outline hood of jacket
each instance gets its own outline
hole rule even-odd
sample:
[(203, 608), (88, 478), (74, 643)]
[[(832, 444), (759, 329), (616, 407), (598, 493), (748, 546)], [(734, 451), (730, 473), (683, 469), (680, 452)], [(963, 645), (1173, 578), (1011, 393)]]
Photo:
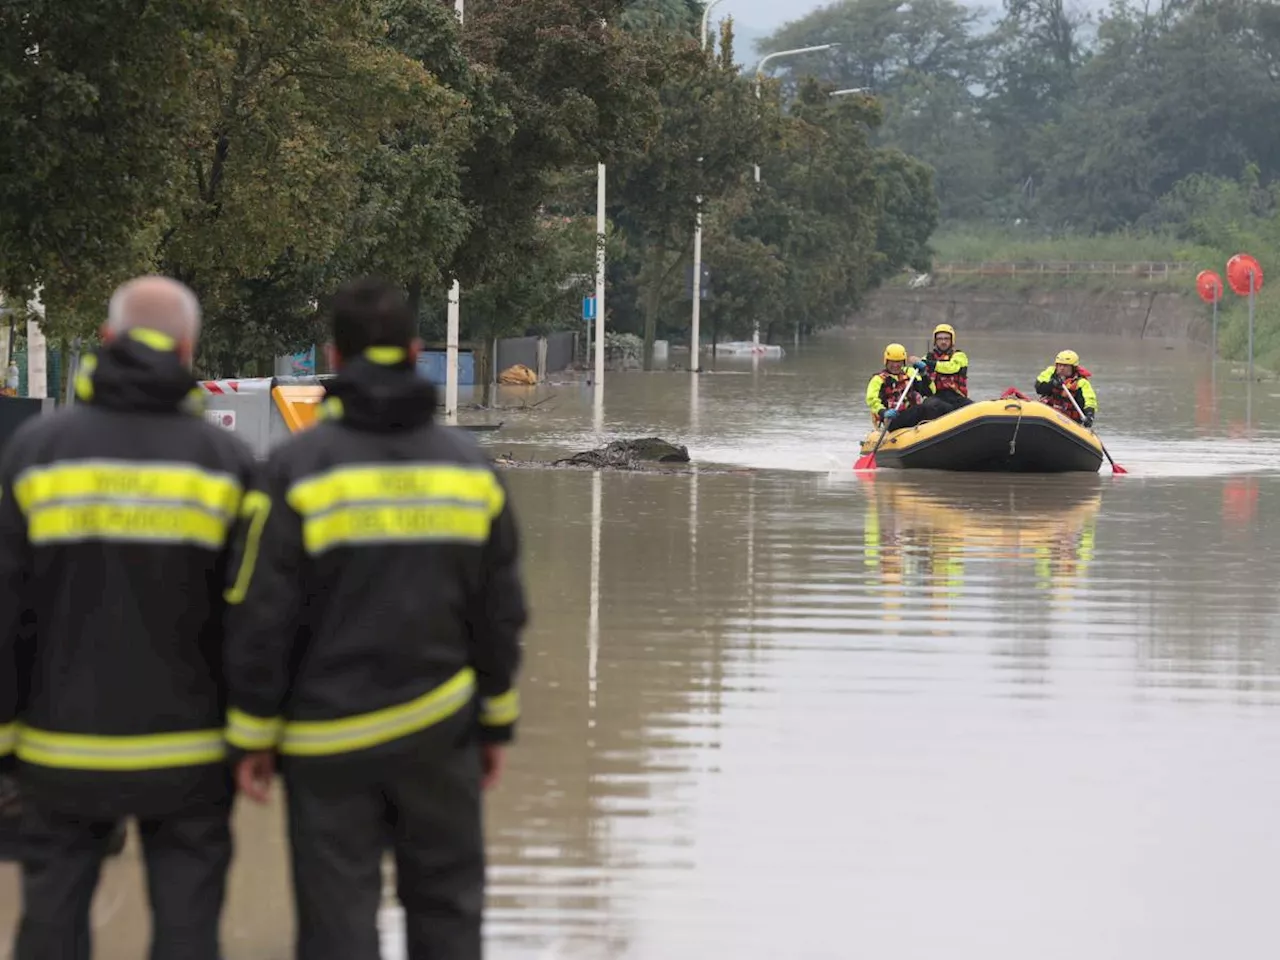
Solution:
[(326, 397), (322, 409), (324, 417), (338, 420), (357, 429), (375, 432), (390, 432), (414, 429), (432, 421), (437, 403), (437, 391), (432, 383), (419, 375), (406, 350), (396, 347), (371, 347), (358, 357), (345, 363), (337, 376), (326, 385)]
[(149, 329), (135, 328), (103, 344), (99, 350), (83, 357), (75, 386), (79, 401), (113, 410), (156, 412), (176, 412), (190, 408), (194, 393), (199, 393), (195, 377), (178, 356), (176, 342), (170, 336)]

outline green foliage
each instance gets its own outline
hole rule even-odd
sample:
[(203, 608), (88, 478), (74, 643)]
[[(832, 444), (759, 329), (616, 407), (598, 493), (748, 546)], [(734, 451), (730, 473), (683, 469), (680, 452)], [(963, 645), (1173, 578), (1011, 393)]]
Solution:
[(41, 283), (53, 337), (91, 328), (102, 317), (104, 298), (116, 282), (151, 265), (155, 230), (180, 162), (174, 139), (191, 104), (187, 82), (218, 4), (202, 2), (140, 2), (136, 0), (33, 0), (0, 5), (0, 180), (0, 288), (21, 299)]
[(611, 189), (616, 221), (640, 253), (640, 274), (637, 284), (642, 302), (646, 370), (652, 367), (653, 344), (666, 290), (673, 281), (678, 282), (691, 245), (699, 196), (708, 202), (740, 184), (750, 162), (762, 155), (770, 124), (776, 121), (776, 106), (762, 107), (750, 83), (738, 73), (728, 48), (718, 58), (700, 50), (697, 38), (673, 33), (654, 33), (643, 38), (651, 58), (663, 65), (658, 126), (642, 148), (620, 157)]
[(878, 139), (933, 166), (943, 217), (949, 220), (1025, 221), (1046, 229), (1084, 233), (1146, 227), (1161, 200), (1179, 181), (1196, 174), (1237, 179), (1249, 163), (1257, 164), (1260, 181), (1268, 185), (1280, 172), (1280, 128), (1263, 120), (1280, 110), (1280, 15), (1268, 0), (1212, 0), (1144, 5), (1118, 0), (1094, 21), (1065, 0), (1005, 0), (1003, 16), (989, 29), (977, 13), (946, 0), (840, 0), (782, 28), (763, 45), (768, 51), (839, 40), (837, 51), (777, 62), (788, 75), (811, 73), (838, 86), (869, 86), (884, 100), (887, 117)]
[[(54, 339), (91, 335), (113, 285), (138, 271), (162, 271), (191, 284), (202, 300), (206, 322), (198, 365), (209, 376), (267, 373), (273, 357), (317, 340), (319, 310), (337, 283), (356, 273), (377, 273), (403, 286), (417, 305), (424, 335), (442, 335), (445, 291), (455, 277), (463, 286), (463, 337), (476, 339), (574, 326), (595, 267), (595, 164), (608, 164), (610, 321), (643, 330), (647, 361), (660, 324), (683, 330), (689, 305), (681, 289), (700, 197), (707, 220), (707, 253), (718, 274), (706, 311), (714, 329), (834, 323), (870, 288), (908, 263), (924, 263), (936, 211), (930, 170), (900, 151), (877, 148), (870, 138), (883, 116), (871, 98), (833, 99), (815, 84), (757, 87), (734, 66), (731, 25), (722, 30), (718, 53), (707, 53), (696, 42), (703, 5), (693, 0), (469, 0), (463, 26), (442, 0), (25, 0), (0, 9), (0, 289), (19, 302), (41, 286)], [(944, 38), (913, 8), (905, 17), (884, 5), (877, 16), (899, 25), (904, 98), (928, 98), (927, 65), (974, 57), (956, 38), (968, 15), (956, 7), (938, 7), (952, 22)], [(937, 163), (960, 150), (957, 138), (938, 142)], [(749, 176), (754, 161), (766, 172), (760, 187)]]

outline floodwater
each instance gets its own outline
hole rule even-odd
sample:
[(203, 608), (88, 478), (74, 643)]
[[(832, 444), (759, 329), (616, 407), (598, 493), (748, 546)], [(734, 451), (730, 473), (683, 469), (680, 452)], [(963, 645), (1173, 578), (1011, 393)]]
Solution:
[[(498, 960), (739, 958), (1047, 958), (1111, 960), (1270, 956), (1274, 891), (1280, 884), (1280, 631), (1276, 625), (1280, 556), (1280, 385), (1247, 385), (1194, 349), (1100, 338), (1062, 344), (1033, 336), (968, 338), (975, 396), (1030, 383), (1063, 345), (1079, 350), (1100, 394), (1099, 434), (1130, 476), (1014, 477), (882, 472), (861, 480), (850, 469), (868, 422), (861, 396), (888, 336), (839, 332), (775, 361), (721, 360), (714, 372), (609, 375), (603, 413), (605, 437), (656, 435), (687, 444), (699, 467), (673, 475), (513, 470), (507, 474), (523, 526), (533, 616), (523, 686), (525, 714), (507, 778), (490, 802), (489, 956)], [(291, 956), (288, 881), (280, 810), (243, 807), (226, 927), (227, 960), (284, 960)], [(504, 390), (489, 448), (520, 460), (582, 450), (597, 443), (589, 389), (575, 384)], [(144, 902), (134, 847), (108, 865), (94, 914), (99, 958), (142, 956)], [(12, 925), (17, 898), (12, 869), (0, 875), (0, 932)], [(387, 906), (385, 957), (401, 956), (394, 905)]]

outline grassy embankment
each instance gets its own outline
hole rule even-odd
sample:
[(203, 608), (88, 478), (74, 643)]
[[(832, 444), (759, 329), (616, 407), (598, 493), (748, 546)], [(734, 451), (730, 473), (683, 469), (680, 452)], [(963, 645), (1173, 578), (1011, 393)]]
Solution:
[[(1096, 292), (1169, 291), (1195, 297), (1194, 277), (1201, 269), (1214, 269), (1225, 279), (1225, 263), (1234, 254), (1245, 250), (1259, 259), (1267, 284), (1256, 300), (1255, 359), (1261, 367), (1280, 370), (1280, 297), (1274, 284), (1280, 284), (1280, 254), (1257, 236), (1242, 237), (1237, 249), (1223, 250), (1189, 244), (1171, 236), (1156, 234), (1124, 234), (1046, 238), (990, 228), (943, 228), (933, 237), (935, 271), (931, 276), (930, 285), (959, 289), (996, 289), (1026, 292), (1049, 289), (1082, 289)], [(1238, 297), (1228, 289), (1220, 305), (1219, 347), (1222, 357), (1244, 360), (1247, 350), (1247, 298)], [(1133, 264), (1190, 264), (1181, 271), (1147, 276), (1147, 271), (1131, 269)], [(1053, 264), (1095, 264), (1093, 271), (1055, 272)], [(946, 273), (946, 264), (966, 264), (966, 272)], [(1018, 263), (1016, 271), (1005, 273), (995, 264)], [(1043, 274), (1021, 265), (1046, 264)], [(912, 277), (903, 274), (893, 284), (905, 286)], [(1116, 264), (1116, 273), (1107, 273), (1105, 264)], [(980, 273), (974, 268), (981, 262), (990, 265)]]

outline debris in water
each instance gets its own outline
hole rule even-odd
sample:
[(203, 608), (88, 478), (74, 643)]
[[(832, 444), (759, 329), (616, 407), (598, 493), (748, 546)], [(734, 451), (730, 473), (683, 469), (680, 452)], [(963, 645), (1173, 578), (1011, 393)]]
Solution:
[(570, 457), (554, 461), (554, 465), (571, 465), (598, 468), (635, 469), (646, 463), (689, 463), (690, 459), (686, 446), (673, 444), (658, 437), (650, 437), (631, 440), (616, 440), (603, 447), (578, 453)]

